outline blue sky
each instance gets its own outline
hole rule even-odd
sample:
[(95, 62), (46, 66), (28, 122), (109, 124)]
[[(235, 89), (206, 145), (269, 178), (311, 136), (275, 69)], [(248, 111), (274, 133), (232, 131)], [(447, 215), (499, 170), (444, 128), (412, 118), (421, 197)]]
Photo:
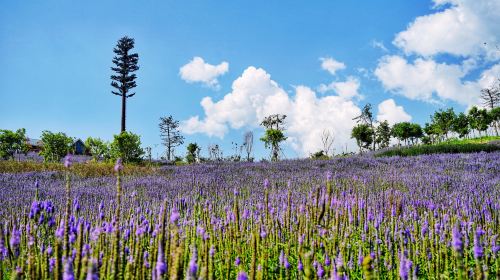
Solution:
[[(224, 147), (226, 156), (231, 153), (231, 141), (241, 143), (243, 133), (251, 129), (255, 135), (255, 156), (258, 160), (268, 153), (257, 139), (262, 133), (257, 121), (269, 113), (284, 113), (288, 115), (288, 141), (285, 146), (285, 155), (290, 158), (306, 155), (320, 148), (320, 133), (328, 129), (334, 134), (336, 151), (356, 148), (349, 135), (352, 118), (366, 102), (373, 104), (375, 113), (392, 122), (409, 120), (423, 124), (434, 110), (452, 106), (460, 112), (477, 103), (478, 89), (490, 85), (500, 73), (498, 44), (500, 31), (496, 20), (500, 14), (500, 4), (496, 1), (437, 0), (431, 1), (414, 0), (408, 1), (379, 1), (154, 1), (1, 1), (0, 9), (0, 128), (9, 129), (26, 128), (29, 136), (37, 138), (43, 130), (62, 131), (71, 136), (84, 139), (90, 135), (109, 140), (120, 130), (120, 98), (111, 94), (110, 78), (114, 45), (120, 37), (127, 35), (135, 39), (139, 62), (136, 96), (128, 100), (127, 129), (141, 135), (143, 144), (154, 148), (153, 157), (161, 153), (158, 125), (159, 116), (171, 115), (182, 122), (187, 142), (199, 142), (205, 155), (207, 144), (218, 143)], [(184, 147), (175, 154), (184, 155)]]

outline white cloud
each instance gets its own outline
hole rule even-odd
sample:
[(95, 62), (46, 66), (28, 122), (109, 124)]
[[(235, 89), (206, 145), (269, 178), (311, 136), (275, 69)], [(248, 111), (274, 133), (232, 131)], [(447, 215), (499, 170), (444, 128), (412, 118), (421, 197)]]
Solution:
[(405, 112), (404, 108), (401, 106), (397, 106), (393, 99), (387, 99), (382, 102), (378, 105), (378, 109), (377, 120), (381, 122), (387, 120), (390, 125), (400, 122), (410, 121), (413, 118), (409, 114)]
[(227, 72), (229, 67), (228, 63), (224, 61), (217, 65), (212, 65), (207, 63), (200, 57), (194, 57), (191, 61), (180, 68), (179, 72), (182, 79), (189, 83), (199, 82), (211, 88), (215, 89), (219, 89), (219, 83), (217, 78)]
[(436, 102), (449, 100), (465, 105), (477, 104), (480, 91), (485, 85), (487, 80), (492, 80), (499, 75), (500, 63), (483, 72), (478, 80), (464, 81), (463, 79), (467, 72), (467, 68), (456, 64), (450, 64), (438, 63), (431, 59), (426, 59), (418, 58), (413, 63), (409, 63), (406, 59), (399, 56), (385, 56), (380, 61), (374, 73), (382, 83), (385, 89), (399, 94), (413, 100), (419, 100), (429, 102)]
[(321, 64), (322, 69), (323, 69), (329, 72), (331, 75), (335, 75), (337, 71), (342, 70), (346, 68), (346, 66), (345, 64), (334, 59), (330, 57), (326, 57), (328, 58), (320, 58)]
[(372, 40), (371, 45), (373, 46), (371, 47), (377, 48), (385, 52), (388, 52), (388, 49), (387, 49), (382, 41)]
[(410, 24), (406, 30), (397, 34), (393, 43), (408, 54), (418, 54), (424, 56), (432, 56), (441, 53), (446, 53), (464, 57), (471, 56), (475, 56), (484, 54), (491, 59), (500, 58), (500, 53), (491, 47), (484, 46), (484, 42), (490, 43), (494, 46), (499, 41), (500, 27), (498, 23), (498, 17), (500, 14), (500, 1), (496, 0), (434, 0), (436, 12), (432, 14), (418, 17)]
[(360, 114), (360, 109), (351, 101), (339, 96), (331, 96), (319, 97), (310, 88), (303, 86), (296, 86), (294, 96), (290, 96), (273, 80), (267, 72), (260, 68), (248, 67), (239, 78), (233, 82), (232, 91), (224, 96), (222, 100), (215, 102), (209, 97), (205, 97), (201, 102), (205, 114), (204, 118), (196, 116), (182, 122), (181, 127), (182, 131), (189, 134), (200, 133), (223, 138), (229, 128), (238, 129), (244, 127), (258, 127), (263, 118), (271, 114), (287, 114), (286, 131), (291, 147), (301, 155), (306, 156), (321, 149), (321, 134), (326, 128), (334, 132), (336, 141), (335, 145), (338, 151), (347, 143), (350, 148), (354, 148), (355, 144), (350, 138), (350, 131), (355, 122), (351, 119)]
[(345, 81), (341, 82), (333, 82), (327, 85), (325, 84), (321, 84), (318, 89), (319, 92), (324, 93), (329, 91), (333, 91), (341, 97), (346, 99), (357, 98), (361, 99), (361, 95), (359, 93), (360, 82), (358, 78), (350, 76)]

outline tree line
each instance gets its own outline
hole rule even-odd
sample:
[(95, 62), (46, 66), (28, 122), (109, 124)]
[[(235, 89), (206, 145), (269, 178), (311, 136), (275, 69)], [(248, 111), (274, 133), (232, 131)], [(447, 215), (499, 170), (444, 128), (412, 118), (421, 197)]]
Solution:
[(435, 112), (430, 117), (430, 121), (426, 123), (423, 127), (420, 124), (407, 122), (400, 122), (390, 126), (387, 120), (379, 122), (375, 121), (373, 116), (371, 104), (366, 104), (363, 108), (361, 114), (355, 118), (357, 125), (352, 128), (351, 134), (351, 138), (355, 139), (360, 152), (371, 150), (382, 149), (388, 147), (392, 138), (398, 139), (398, 146), (405, 145), (412, 145), (420, 143), (425, 144), (434, 144), (449, 140), (451, 133), (462, 139), (479, 136), (488, 136), (488, 130), (494, 131), (495, 135), (499, 136), (500, 108), (500, 79), (498, 86), (494, 86), (482, 90), (480, 95), (484, 108), (472, 107), (465, 113), (464, 112), (456, 113), (453, 108), (441, 109)]

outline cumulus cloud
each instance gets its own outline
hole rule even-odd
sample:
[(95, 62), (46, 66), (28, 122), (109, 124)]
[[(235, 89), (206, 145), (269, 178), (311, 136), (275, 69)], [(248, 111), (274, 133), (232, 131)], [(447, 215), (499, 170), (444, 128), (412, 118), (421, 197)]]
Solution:
[(398, 47), (405, 51), (408, 54), (416, 54), (424, 56), (432, 56), (441, 53), (446, 53), (464, 57), (484, 54), (488, 57), (494, 59), (498, 59), (500, 55), (494, 48), (485, 47), (483, 43), (488, 42), (494, 44), (499, 42), (500, 26), (498, 23), (498, 16), (500, 13), (500, 1), (496, 0), (484, 0), (480, 1), (472, 0), (434, 0), (434, 7), (437, 12), (427, 15), (418, 17), (409, 25), (407, 29), (397, 34), (393, 42)]
[(229, 68), (229, 64), (224, 61), (217, 65), (212, 65), (206, 62), (200, 57), (194, 57), (191, 61), (180, 68), (179, 72), (182, 79), (189, 83), (193, 83), (197, 82), (202, 83), (207, 86), (214, 89), (219, 89), (219, 83), (217, 78), (227, 72)]
[(360, 82), (358, 78), (350, 76), (344, 81), (340, 82), (335, 81), (327, 85), (325, 84), (321, 84), (318, 89), (319, 92), (324, 93), (330, 91), (334, 91), (337, 95), (346, 99), (357, 98), (361, 99), (361, 96), (359, 92)]
[(375, 71), (375, 75), (382, 83), (385, 89), (402, 95), (410, 99), (431, 102), (439, 102), (443, 100), (454, 101), (464, 105), (477, 104), (481, 88), (483, 88), (488, 80), (493, 80), (498, 73), (500, 65), (498, 64), (483, 72), (478, 80), (468, 81), (462, 81), (468, 70), (462, 66), (457, 64), (452, 64), (438, 63), (431, 59), (418, 58), (412, 63), (400, 56), (384, 56), (380, 61)]
[(405, 112), (403, 106), (397, 106), (393, 99), (388, 99), (383, 101), (378, 105), (378, 109), (377, 120), (381, 122), (387, 120), (390, 125), (400, 122), (410, 121), (413, 118), (409, 114)]
[(286, 133), (289, 138), (288, 144), (302, 156), (306, 156), (321, 149), (321, 134), (326, 128), (335, 134), (337, 150), (347, 144), (350, 149), (356, 145), (350, 138), (350, 131), (354, 123), (353, 118), (360, 114), (360, 109), (351, 101), (341, 96), (335, 95), (318, 97), (314, 91), (304, 86), (295, 86), (295, 95), (291, 96), (273, 80), (265, 70), (251, 66), (246, 69), (240, 77), (233, 82), (232, 91), (218, 101), (214, 101), (209, 97), (202, 98), (201, 105), (204, 111), (204, 117), (194, 116), (182, 122), (181, 127), (182, 131), (188, 134), (199, 133), (223, 138), (229, 128), (237, 129), (245, 127), (253, 128), (258, 127), (263, 118), (271, 114), (286, 114)]
[(321, 64), (322, 69), (323, 69), (329, 72), (331, 75), (335, 75), (337, 71), (342, 70), (346, 68), (346, 66), (345, 64), (334, 59), (330, 57), (326, 57), (328, 58), (320, 58)]

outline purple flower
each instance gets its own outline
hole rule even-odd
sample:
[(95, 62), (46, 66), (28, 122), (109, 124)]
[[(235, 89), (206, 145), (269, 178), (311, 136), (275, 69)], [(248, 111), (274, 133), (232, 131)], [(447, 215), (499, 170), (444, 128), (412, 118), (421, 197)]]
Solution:
[(170, 222), (174, 224), (176, 224), (180, 217), (180, 215), (177, 209), (175, 208), (173, 208), (170, 218)]
[(452, 231), (452, 245), (455, 250), (459, 253), (462, 253), (463, 249), (463, 245), (462, 236), (458, 227), (459, 226), (455, 226)]
[(70, 259), (66, 259), (65, 262), (63, 274), (63, 280), (73, 280), (75, 279), (74, 276), (72, 262)]
[(247, 272), (241, 271), (238, 273), (237, 280), (248, 280), (248, 277), (246, 273)]
[(238, 257), (236, 257), (235, 262), (235, 266), (239, 266), (241, 263), (241, 259)]
[(209, 254), (212, 258), (215, 254), (215, 247), (212, 245), (209, 251)]
[(161, 279), (161, 276), (165, 274), (167, 270), (167, 267), (164, 261), (164, 256), (163, 251), (161, 243), (158, 249), (158, 254), (156, 266), (156, 275), (158, 279)]
[(122, 159), (120, 158), (118, 158), (114, 167), (115, 172), (119, 172), (119, 171), (123, 170), (123, 168)]
[(9, 243), (12, 250), (13, 250), (16, 257), (19, 255), (20, 236), (20, 230), (18, 230), (14, 228), (12, 231), (12, 232)]
[(64, 166), (67, 168), (71, 167), (72, 163), (72, 156), (71, 154), (67, 154), (64, 159)]
[(269, 188), (269, 180), (266, 178), (264, 181), (264, 188), (267, 189)]
[(474, 256), (476, 259), (479, 259), (483, 257), (484, 255), (484, 249), (482, 245), (481, 239), (481, 235), (485, 233), (484, 232), (481, 228), (478, 227), (477, 231), (476, 229), (476, 233), (474, 239), (474, 244), (473, 248)]
[(317, 276), (320, 278), (324, 277), (325, 273), (325, 272), (321, 264), (319, 262), (317, 265)]
[(191, 279), (196, 279), (197, 275), (198, 266), (197, 263), (197, 252), (196, 247), (193, 247), (192, 254), (189, 264), (189, 277), (193, 278)]
[(96, 259), (92, 258), (91, 260), (90, 258), (90, 264), (88, 268), (87, 276), (86, 280), (98, 280), (99, 278), (97, 266), (97, 262)]

